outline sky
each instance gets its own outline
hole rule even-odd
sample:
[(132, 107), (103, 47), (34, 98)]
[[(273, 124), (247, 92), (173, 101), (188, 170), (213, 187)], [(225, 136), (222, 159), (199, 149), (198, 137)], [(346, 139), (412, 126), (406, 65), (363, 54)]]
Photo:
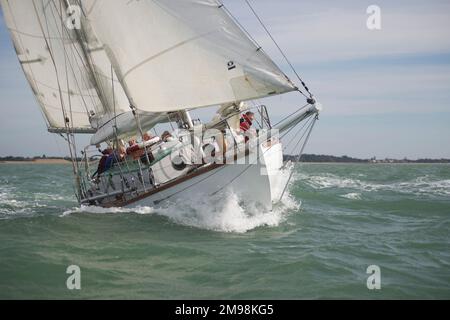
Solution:
[[(324, 108), (305, 152), (318, 154), (345, 155), (362, 158), (450, 158), (450, 1), (430, 0), (369, 1), (359, 0), (323, 1), (289, 0), (249, 0), (278, 43)], [(21, 156), (50, 155), (60, 156), (67, 155), (66, 146), (61, 138), (46, 132), (46, 127), (36, 102), (21, 70), (1, 14), (0, 15), (0, 141), (0, 156), (15, 155)], [(223, 0), (225, 5), (281, 68), (295, 81), (295, 76), (243, 0)], [(304, 100), (299, 94), (283, 95), (264, 100), (274, 121), (304, 105)], [(366, 23), (369, 16), (366, 9), (371, 5), (377, 5), (381, 10), (381, 30), (368, 30)], [(211, 110), (196, 111), (194, 115), (206, 119), (212, 115)], [(79, 144), (87, 144), (90, 137), (82, 137)]]

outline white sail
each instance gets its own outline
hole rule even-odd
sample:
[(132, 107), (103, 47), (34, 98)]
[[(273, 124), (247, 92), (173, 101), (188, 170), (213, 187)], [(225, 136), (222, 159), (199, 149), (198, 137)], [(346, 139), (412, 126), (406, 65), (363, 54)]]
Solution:
[[(137, 124), (131, 110), (129, 101), (119, 81), (101, 42), (97, 39), (85, 17), (81, 15), (81, 29), (77, 31), (80, 40), (83, 44), (88, 62), (97, 86), (98, 93), (104, 107), (104, 109), (90, 118), (91, 123), (97, 130), (91, 139), (91, 144), (95, 145), (105, 141), (114, 139), (116, 136), (120, 136), (126, 132), (137, 132)], [(71, 3), (75, 4), (77, 2), (72, 0)]]
[(92, 78), (83, 55), (81, 47), (77, 41), (75, 33), (66, 27), (66, 10), (61, 1), (27, 0), (0, 0), (7, 26), (10, 31), (16, 52), (27, 79), (41, 107), (50, 132), (65, 132), (67, 118), (70, 126), (76, 132), (84, 132), (89, 133), (97, 131), (91, 126), (89, 116), (103, 112), (103, 107), (96, 92), (95, 83)]
[[(91, 123), (97, 130), (95, 134), (91, 137), (91, 144), (95, 145), (106, 141), (115, 139), (117, 137), (122, 138), (140, 134), (135, 116), (130, 108), (130, 103), (120, 83), (117, 78), (115, 71), (112, 69), (110, 61), (105, 52), (103, 44), (96, 38), (92, 31), (88, 29), (89, 23), (82, 23), (84, 35), (82, 41), (87, 49), (87, 53), (91, 66), (104, 107), (103, 112), (91, 117)], [(160, 122), (165, 122), (167, 118), (166, 115), (144, 112), (139, 112), (139, 119), (140, 125), (143, 130), (149, 130)]]
[[(90, 67), (92, 74), (97, 86), (98, 95), (102, 102), (104, 108), (103, 112), (91, 118), (91, 122), (96, 126), (100, 126), (114, 117), (123, 113), (131, 111), (130, 104), (126, 95), (119, 81), (103, 46), (94, 33), (90, 25), (83, 15), (80, 15), (81, 22), (80, 29), (76, 31), (78, 36), (78, 40), (83, 44), (84, 52)], [(78, 0), (70, 0), (70, 5), (77, 5)]]
[(138, 1), (122, 0), (109, 1), (103, 0), (81, 0), (83, 11), (97, 37), (103, 44), (130, 101), (138, 109), (151, 112), (164, 112), (216, 105), (252, 99), (291, 91), (296, 88), (283, 73), (263, 51), (258, 48), (234, 22), (224, 10), (220, 3), (214, 0), (142, 0)]

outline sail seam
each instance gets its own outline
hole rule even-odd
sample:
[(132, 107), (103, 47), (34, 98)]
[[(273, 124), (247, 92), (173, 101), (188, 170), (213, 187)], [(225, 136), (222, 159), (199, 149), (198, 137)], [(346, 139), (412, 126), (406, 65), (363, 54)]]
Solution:
[(180, 42), (144, 60), (140, 63), (131, 68), (126, 72), (123, 75), (123, 80), (131, 73), (142, 66), (154, 59), (155, 59), (169, 52), (185, 45), (189, 43), (205, 37), (214, 32), (207, 32), (209, 33), (202, 34)]

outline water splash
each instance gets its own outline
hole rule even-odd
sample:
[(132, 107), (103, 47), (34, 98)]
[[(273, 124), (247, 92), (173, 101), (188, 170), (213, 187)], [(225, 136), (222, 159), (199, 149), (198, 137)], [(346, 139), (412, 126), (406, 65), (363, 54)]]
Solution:
[(300, 204), (287, 194), (284, 200), (280, 203), (276, 205), (272, 211), (264, 210), (256, 204), (244, 205), (237, 195), (230, 190), (221, 194), (211, 197), (186, 200), (171, 203), (157, 209), (150, 207), (122, 208), (81, 207), (66, 211), (60, 217), (65, 217), (74, 214), (80, 213), (101, 214), (139, 214), (143, 215), (152, 214), (166, 217), (177, 224), (202, 229), (220, 232), (244, 233), (259, 227), (267, 226), (272, 227), (277, 226), (285, 220), (289, 211), (300, 207)]
[(254, 203), (244, 205), (236, 194), (231, 191), (228, 191), (222, 194), (205, 199), (198, 199), (185, 202), (179, 203), (158, 211), (158, 213), (168, 217), (175, 222), (185, 225), (214, 231), (244, 233), (259, 227), (267, 226), (274, 227), (286, 220), (287, 212), (291, 209), (300, 207), (292, 198), (288, 197), (281, 203), (275, 206), (272, 211), (268, 211)]
[(153, 208), (149, 207), (124, 208), (116, 208), (118, 207), (110, 208), (106, 208), (94, 206), (86, 206), (82, 206), (73, 208), (64, 212), (60, 217), (66, 217), (71, 215), (84, 213), (93, 214), (139, 214), (143, 215), (148, 214), (152, 214), (156, 211)]

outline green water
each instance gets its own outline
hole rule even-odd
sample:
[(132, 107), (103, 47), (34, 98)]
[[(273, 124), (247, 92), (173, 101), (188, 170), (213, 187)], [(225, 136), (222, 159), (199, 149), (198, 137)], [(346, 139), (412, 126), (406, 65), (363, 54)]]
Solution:
[[(161, 210), (142, 208), (134, 210), (105, 210), (98, 208), (76, 208), (70, 174), (70, 165), (0, 165), (0, 298), (93, 299), (105, 298), (172, 299), (247, 299), (362, 298), (366, 299), (397, 298), (450, 298), (450, 165), (326, 165), (304, 164), (297, 171), (287, 199), (272, 212), (260, 212), (240, 206), (237, 194), (223, 194), (220, 199), (204, 199), (199, 203), (177, 205)], [(81, 269), (81, 291), (69, 291), (66, 286), (66, 267), (77, 264)], [(367, 290), (368, 265), (378, 265), (381, 270), (381, 290)]]

